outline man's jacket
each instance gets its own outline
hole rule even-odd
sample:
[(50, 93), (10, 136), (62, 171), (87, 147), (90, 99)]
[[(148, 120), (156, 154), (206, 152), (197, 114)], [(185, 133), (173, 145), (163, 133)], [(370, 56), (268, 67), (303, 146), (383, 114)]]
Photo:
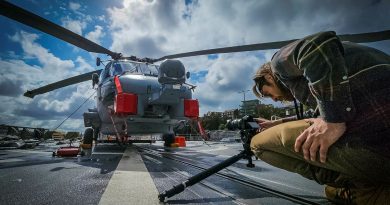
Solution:
[(388, 136), (390, 128), (390, 56), (376, 49), (353, 43), (347, 42), (341, 42), (334, 32), (330, 31), (315, 34), (296, 41), (280, 49), (273, 57), (271, 63), (272, 68), (277, 78), (287, 87), (291, 90), (296, 99), (305, 104), (309, 104), (317, 103), (321, 116), (328, 122), (347, 122), (347, 134), (363, 137), (374, 144), (390, 141), (390, 136)]

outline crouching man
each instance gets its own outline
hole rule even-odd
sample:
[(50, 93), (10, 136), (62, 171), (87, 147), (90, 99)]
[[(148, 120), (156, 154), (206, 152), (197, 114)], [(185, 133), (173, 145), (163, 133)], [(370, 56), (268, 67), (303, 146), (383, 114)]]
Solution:
[(282, 48), (275, 53), (271, 61), (261, 66), (254, 77), (253, 93), (260, 98), (269, 97), (276, 101), (291, 101), (295, 99), (304, 104), (317, 106), (321, 115), (317, 118), (298, 120), (287, 119), (272, 122), (266, 121), (261, 123), (266, 129), (255, 136), (251, 142), (252, 150), (258, 158), (274, 166), (299, 174), (320, 184), (325, 184), (325, 196), (334, 203), (347, 204), (389, 204), (390, 198), (390, 56), (380, 51), (369, 47), (351, 43), (341, 42), (334, 32), (321, 32), (296, 41)]

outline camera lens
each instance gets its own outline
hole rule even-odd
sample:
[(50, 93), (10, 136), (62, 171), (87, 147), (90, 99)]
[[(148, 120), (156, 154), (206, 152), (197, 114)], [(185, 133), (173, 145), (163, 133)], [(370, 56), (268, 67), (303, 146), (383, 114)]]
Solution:
[(235, 119), (233, 120), (228, 120), (226, 126), (228, 130), (237, 130), (242, 128), (242, 119)]

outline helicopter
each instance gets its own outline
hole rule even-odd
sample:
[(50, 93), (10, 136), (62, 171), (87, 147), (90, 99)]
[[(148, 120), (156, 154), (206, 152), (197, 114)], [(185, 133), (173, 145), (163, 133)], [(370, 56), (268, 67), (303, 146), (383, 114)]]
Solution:
[[(178, 60), (165, 60), (158, 66), (150, 59), (140, 59), (134, 56), (124, 58), (121, 54), (112, 52), (68, 30), (11, 3), (1, 0), (1, 14), (15, 20), (36, 28), (77, 46), (91, 52), (104, 53), (112, 57), (106, 64), (103, 69), (98, 70), (53, 83), (24, 93), (26, 97), (32, 98), (37, 95), (67, 86), (92, 79), (92, 87), (96, 89), (96, 107), (88, 109), (83, 115), (85, 128), (83, 143), (88, 144), (104, 135), (116, 136), (117, 140), (124, 142), (127, 137), (136, 134), (147, 134), (162, 133), (166, 147), (173, 142), (174, 138), (173, 128), (181, 121), (197, 118), (199, 114), (199, 101), (192, 98), (192, 92), (196, 86), (186, 83), (186, 79), (190, 77), (189, 72), (185, 72), (185, 66)], [(104, 62), (98, 57), (95, 64), (100, 67)]]
[[(91, 80), (93, 89), (96, 85), (96, 107), (88, 109), (83, 115), (85, 128), (84, 139), (84, 144), (91, 144), (94, 139), (96, 140), (103, 135), (114, 135), (120, 140), (135, 134), (148, 134), (157, 133), (162, 134), (165, 147), (174, 141), (173, 127), (182, 120), (197, 119), (199, 115), (199, 101), (192, 98), (192, 91), (197, 87), (186, 82), (190, 75), (185, 69), (184, 64), (176, 58), (226, 53), (274, 49), (280, 48), (298, 39), (210, 49), (169, 55), (154, 59), (150, 58), (141, 58), (134, 56), (126, 57), (121, 54), (109, 50), (81, 36), (31, 12), (5, 1), (0, 1), (0, 13), (4, 16), (44, 32), (89, 52), (105, 54), (111, 57), (106, 64), (98, 57), (96, 61), (97, 66), (104, 64), (104, 68), (66, 79), (32, 90), (25, 92), (24, 96), (32, 98), (37, 95), (78, 83)], [(365, 43), (390, 39), (390, 30), (385, 31), (356, 34), (339, 35), (340, 40), (360, 43)], [(154, 64), (163, 61), (159, 66)]]

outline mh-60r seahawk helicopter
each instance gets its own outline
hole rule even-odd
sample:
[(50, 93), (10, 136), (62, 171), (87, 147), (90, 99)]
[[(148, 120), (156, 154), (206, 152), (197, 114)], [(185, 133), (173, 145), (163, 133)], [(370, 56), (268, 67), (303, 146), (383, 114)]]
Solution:
[[(298, 39), (282, 41), (236, 46), (196, 51), (165, 56), (157, 59), (130, 57), (124, 57), (119, 53), (113, 52), (81, 36), (30, 12), (5, 1), (0, 1), (0, 14), (24, 24), (28, 25), (90, 52), (100, 53), (109, 55), (112, 59), (106, 64), (104, 69), (87, 73), (57, 82), (27, 92), (23, 95), (32, 98), (36, 95), (42, 94), (59, 88), (89, 80), (93, 81), (93, 86), (97, 85), (97, 107), (84, 113), (84, 123), (86, 128), (84, 138), (84, 143), (91, 143), (93, 138), (97, 138), (98, 134), (115, 135), (119, 138), (133, 134), (162, 133), (166, 146), (174, 140), (173, 128), (179, 121), (199, 117), (199, 104), (197, 100), (193, 99), (191, 91), (196, 87), (185, 82), (189, 75), (180, 61), (169, 59), (203, 55), (273, 49), (280, 48)], [(341, 40), (359, 43), (364, 43), (385, 40), (389, 40), (390, 30), (377, 32), (357, 34), (338, 35)], [(164, 60), (158, 67), (152, 63)], [(98, 57), (97, 66), (103, 63)]]
[[(195, 86), (184, 83), (189, 76), (181, 62), (177, 60), (166, 60), (159, 66), (133, 58), (120, 58), (110, 61), (100, 73), (92, 73), (93, 88), (97, 84), (97, 107), (84, 113), (84, 124), (87, 128), (85, 132), (85, 139), (86, 143), (91, 142), (92, 130), (93, 128), (95, 140), (99, 132), (106, 135), (116, 135), (119, 140), (130, 135), (137, 134), (163, 133), (163, 138), (167, 146), (174, 140), (173, 127), (181, 120), (187, 120), (191, 118), (197, 118), (199, 114), (199, 104), (197, 100), (192, 99), (192, 90)], [(97, 66), (101, 63), (98, 57)]]
[[(97, 86), (96, 91), (96, 108), (89, 109), (84, 114), (84, 124), (86, 128), (84, 136), (84, 144), (91, 144), (93, 139), (97, 139), (100, 133), (104, 135), (115, 135), (119, 141), (134, 134), (143, 134), (162, 133), (166, 146), (174, 141), (173, 129), (180, 121), (197, 118), (199, 114), (199, 105), (198, 100), (192, 98), (192, 91), (196, 87), (185, 82), (190, 73), (185, 71), (184, 65), (178, 60), (172, 60), (164, 58), (154, 60), (146, 58), (140, 59), (134, 56), (130, 57), (123, 57), (120, 53), (115, 53), (85, 38), (24, 9), (5, 1), (0, 1), (0, 13), (5, 16), (45, 32), (83, 49), (92, 52), (107, 54), (112, 57), (103, 69), (87, 73), (60, 81), (32, 90), (27, 91), (24, 96), (32, 98), (37, 95), (67, 86), (92, 79), (93, 87)], [(103, 62), (97, 57), (96, 65), (100, 66)], [(152, 64), (160, 60), (164, 60), (159, 66)]]

